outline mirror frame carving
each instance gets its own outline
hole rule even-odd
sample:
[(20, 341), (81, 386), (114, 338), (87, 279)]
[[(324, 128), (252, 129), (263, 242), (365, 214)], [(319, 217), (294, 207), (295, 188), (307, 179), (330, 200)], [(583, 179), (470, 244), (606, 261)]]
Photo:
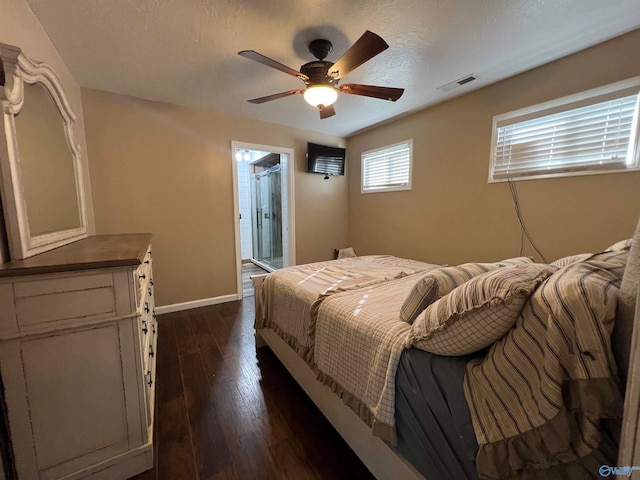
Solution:
[[(4, 73), (4, 87), (0, 87), (0, 107), (2, 111), (3, 132), (0, 136), (0, 185), (2, 193), (2, 201), (11, 260), (23, 259), (87, 237), (87, 221), (80, 150), (80, 145), (74, 142), (73, 128), (76, 118), (59, 79), (53, 69), (45, 63), (31, 60), (22, 53), (20, 48), (0, 43), (0, 56)], [(80, 223), (79, 227), (35, 235), (31, 234), (28, 219), (28, 211), (23, 190), (22, 175), (15, 122), (15, 116), (21, 111), (24, 104), (24, 83), (28, 84), (41, 83), (47, 91), (60, 115), (70, 155), (73, 162)]]

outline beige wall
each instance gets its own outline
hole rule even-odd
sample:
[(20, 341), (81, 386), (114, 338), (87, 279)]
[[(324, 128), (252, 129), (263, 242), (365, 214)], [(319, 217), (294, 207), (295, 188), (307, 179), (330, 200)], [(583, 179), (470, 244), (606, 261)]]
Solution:
[[(80, 88), (46, 33), (25, 0), (3, 0), (0, 9), (0, 42), (21, 48), (24, 54), (35, 60), (47, 63), (54, 69), (62, 84), (68, 99), (77, 117), (74, 127), (74, 138), (81, 148), (81, 158), (83, 169), (89, 233), (94, 233), (94, 224), (89, 175), (89, 169), (87, 165), (86, 145)], [(4, 230), (0, 227), (0, 235), (2, 239), (6, 238)], [(0, 256), (0, 261), (8, 259)]]
[[(0, 22), (0, 41), (21, 47), (32, 58), (50, 63), (59, 75), (78, 118), (74, 134), (82, 147), (90, 230), (99, 233), (154, 232), (158, 305), (163, 305), (230, 294), (236, 291), (230, 142), (234, 140), (295, 149), (296, 256), (298, 264), (332, 257), (332, 249), (352, 244), (360, 254), (383, 252), (449, 264), (470, 260), (495, 259), (519, 254), (520, 233), (507, 185), (486, 182), (491, 129), (493, 115), (640, 74), (635, 53), (640, 46), (640, 32), (636, 32), (349, 139), (347, 176), (324, 181), (320, 175), (304, 174), (304, 150), (307, 141), (339, 145), (340, 138), (235, 117), (79, 88), (52, 43), (24, 0), (3, 0)], [(640, 211), (640, 172), (517, 182), (520, 200), (529, 230), (548, 259), (579, 251), (594, 251), (631, 233)], [(360, 152), (413, 137), (414, 141), (413, 191), (360, 195)]]
[[(440, 263), (454, 264), (475, 260), (494, 260), (520, 254), (520, 231), (507, 183), (487, 184), (492, 121), (494, 115), (556, 98), (640, 74), (640, 30), (608, 42), (359, 135), (349, 139), (349, 237), (358, 254), (388, 253)], [(537, 245), (549, 261), (571, 253), (597, 251), (620, 239), (630, 237), (640, 214), (640, 172), (632, 172), (516, 182), (521, 206), (528, 229)], [(360, 194), (360, 152), (405, 140), (414, 139), (413, 186), (412, 191), (369, 194)], [(527, 245), (526, 255), (534, 255), (533, 249)]]
[(347, 240), (347, 179), (343, 177), (324, 181), (322, 176), (304, 173), (306, 141), (338, 145), (340, 138), (197, 109), (187, 108), (89, 89), (82, 89), (97, 233), (153, 232), (155, 282), (158, 306), (222, 296), (236, 293), (235, 250), (231, 140), (294, 149), (295, 163), (296, 258), (298, 263), (330, 259), (335, 248), (345, 245)]

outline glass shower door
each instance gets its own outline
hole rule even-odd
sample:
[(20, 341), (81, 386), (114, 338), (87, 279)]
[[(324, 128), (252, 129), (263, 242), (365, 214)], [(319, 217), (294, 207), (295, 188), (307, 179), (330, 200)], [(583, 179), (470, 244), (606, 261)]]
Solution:
[(282, 268), (283, 264), (282, 231), (281, 175), (280, 165), (276, 165), (263, 172), (253, 174), (251, 178), (252, 200), (253, 260), (257, 263), (273, 269)]

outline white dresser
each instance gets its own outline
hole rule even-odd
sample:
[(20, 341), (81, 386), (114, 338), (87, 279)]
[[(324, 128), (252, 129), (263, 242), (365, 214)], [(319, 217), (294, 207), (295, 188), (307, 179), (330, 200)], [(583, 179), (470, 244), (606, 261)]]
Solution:
[(72, 479), (81, 478), (124, 479), (153, 467), (153, 424), (157, 331), (154, 304), (150, 234), (93, 236), (30, 258), (0, 265), (0, 370), (3, 382), (16, 470), (20, 479)]

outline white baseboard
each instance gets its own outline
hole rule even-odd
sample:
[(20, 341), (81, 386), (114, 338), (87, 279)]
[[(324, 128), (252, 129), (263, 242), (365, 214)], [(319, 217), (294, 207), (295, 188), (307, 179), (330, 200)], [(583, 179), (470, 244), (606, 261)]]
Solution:
[(191, 309), (208, 306), (239, 300), (238, 294), (230, 294), (222, 296), (203, 299), (173, 304), (156, 307), (155, 310), (156, 314), (160, 315), (162, 314)]

